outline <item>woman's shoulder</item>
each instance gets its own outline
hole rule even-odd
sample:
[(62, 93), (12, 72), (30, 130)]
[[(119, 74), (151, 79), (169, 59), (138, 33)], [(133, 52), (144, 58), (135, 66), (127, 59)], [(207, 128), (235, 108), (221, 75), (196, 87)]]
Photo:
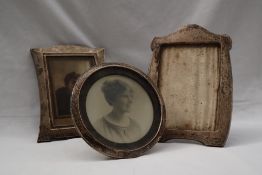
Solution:
[(105, 121), (104, 122), (104, 117), (100, 117), (102, 118), (98, 118), (95, 122), (94, 125), (98, 127), (101, 126), (103, 126)]
[(94, 122), (93, 127), (95, 127), (93, 128), (99, 132), (99, 133), (104, 131), (105, 126), (105, 122), (103, 117), (98, 119)]

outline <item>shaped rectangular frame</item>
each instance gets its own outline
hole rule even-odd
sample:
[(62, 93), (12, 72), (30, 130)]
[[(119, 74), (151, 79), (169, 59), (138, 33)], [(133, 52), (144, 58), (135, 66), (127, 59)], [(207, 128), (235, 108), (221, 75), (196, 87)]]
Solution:
[(41, 108), (39, 133), (37, 143), (43, 142), (52, 141), (79, 137), (79, 135), (73, 124), (72, 119), (65, 121), (65, 125), (61, 126), (54, 126), (53, 122), (54, 116), (54, 106), (52, 103), (52, 90), (50, 87), (50, 78), (47, 57), (55, 57), (59, 58), (68, 57), (72, 57), (73, 60), (75, 56), (76, 57), (81, 57), (89, 59), (93, 58), (92, 62), (96, 65), (99, 65), (103, 63), (104, 57), (104, 48), (90, 48), (81, 46), (73, 45), (59, 45), (49, 48), (38, 48), (30, 49), (31, 53), (34, 63), (38, 81)]
[[(218, 67), (218, 86), (217, 93), (214, 130), (198, 130), (188, 129), (166, 128), (161, 140), (162, 142), (166, 141), (170, 139), (189, 139), (199, 141), (205, 145), (212, 146), (218, 146), (222, 147), (226, 142), (230, 127), (232, 111), (232, 75), (230, 57), (229, 51), (231, 48), (232, 42), (229, 36), (225, 35), (219, 35), (212, 33), (205, 29), (197, 25), (193, 24), (194, 25), (188, 25), (182, 28), (176, 32), (163, 37), (155, 37), (151, 44), (151, 48), (153, 52), (151, 63), (149, 70), (149, 76), (161, 91), (160, 83), (160, 79), (164, 78), (164, 76), (160, 77), (160, 71), (162, 58), (161, 57), (163, 48), (168, 47), (172, 47), (181, 46), (189, 48), (193, 46), (209, 46), (207, 45), (217, 46), (219, 51), (218, 56), (217, 69)], [(167, 126), (168, 124), (168, 115), (167, 118)]]

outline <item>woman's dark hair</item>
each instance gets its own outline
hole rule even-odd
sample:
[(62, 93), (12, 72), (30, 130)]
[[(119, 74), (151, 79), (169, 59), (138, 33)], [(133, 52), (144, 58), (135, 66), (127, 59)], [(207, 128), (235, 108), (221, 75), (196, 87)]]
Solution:
[(116, 98), (127, 90), (131, 90), (128, 84), (120, 80), (108, 80), (104, 82), (101, 89), (104, 94), (106, 100), (111, 106), (113, 102), (114, 102)]
[(64, 82), (67, 87), (71, 79), (72, 80), (77, 80), (77, 78), (81, 75), (74, 72), (71, 72), (69, 73), (65, 76), (64, 81)]

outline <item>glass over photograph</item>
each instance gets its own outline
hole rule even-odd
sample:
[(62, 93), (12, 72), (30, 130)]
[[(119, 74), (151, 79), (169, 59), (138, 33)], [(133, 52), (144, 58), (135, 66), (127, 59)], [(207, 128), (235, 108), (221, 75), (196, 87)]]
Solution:
[(50, 82), (54, 107), (55, 118), (69, 118), (71, 117), (70, 110), (70, 100), (73, 88), (76, 82), (76, 81), (81, 74), (90, 69), (90, 67), (94, 64), (93, 59), (93, 57), (69, 56), (49, 56), (47, 57), (48, 61), (49, 73), (50, 78)]
[(86, 109), (88, 118), (91, 124), (96, 131), (104, 138), (110, 141), (117, 143), (130, 143), (135, 142), (144, 137), (148, 132), (152, 126), (154, 113), (152, 103), (148, 93), (144, 90), (140, 84), (130, 78), (124, 76), (118, 75), (109, 75), (100, 79), (93, 84), (90, 89), (87, 95), (86, 102)]

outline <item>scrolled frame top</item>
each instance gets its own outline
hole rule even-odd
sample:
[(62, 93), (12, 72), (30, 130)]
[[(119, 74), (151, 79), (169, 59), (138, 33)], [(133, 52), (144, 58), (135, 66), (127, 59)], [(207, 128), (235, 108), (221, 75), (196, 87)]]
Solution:
[(200, 26), (196, 24), (190, 24), (183, 27), (182, 27), (177, 31), (166, 36), (162, 37), (156, 37), (152, 40), (151, 45), (151, 49), (153, 50), (161, 46), (161, 45), (170, 44), (182, 44), (207, 43), (216, 43), (223, 44), (230, 49), (231, 49), (232, 45), (232, 41), (230, 37), (229, 36), (225, 34), (221, 35), (215, 34)]

